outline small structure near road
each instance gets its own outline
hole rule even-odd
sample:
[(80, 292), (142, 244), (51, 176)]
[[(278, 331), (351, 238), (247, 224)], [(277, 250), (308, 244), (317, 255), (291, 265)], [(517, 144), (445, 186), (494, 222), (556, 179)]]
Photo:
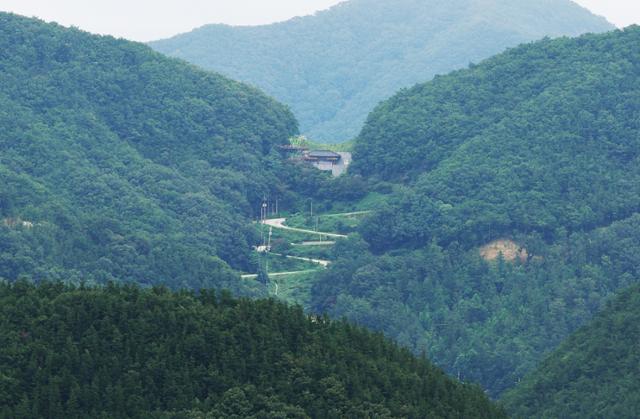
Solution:
[(343, 152), (335, 152), (327, 150), (311, 150), (303, 153), (302, 160), (322, 171), (331, 171), (333, 176), (335, 177), (339, 176), (345, 172), (351, 162), (351, 153)]
[(321, 164), (325, 164), (327, 163), (331, 164), (335, 163), (339, 161), (341, 157), (338, 153), (332, 151), (326, 150), (313, 150), (305, 153), (303, 159), (308, 162)]
[(346, 172), (352, 160), (352, 154), (348, 152), (336, 152), (328, 150), (310, 150), (307, 147), (290, 144), (277, 146), (282, 153), (289, 155), (290, 160), (301, 162), (313, 166), (322, 171), (331, 171), (333, 176), (337, 177)]

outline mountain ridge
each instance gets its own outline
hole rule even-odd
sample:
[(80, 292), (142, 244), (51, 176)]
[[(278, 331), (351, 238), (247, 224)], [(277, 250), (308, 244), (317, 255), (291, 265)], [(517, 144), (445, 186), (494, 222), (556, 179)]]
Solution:
[(44, 282), (38, 286), (20, 280), (12, 285), (0, 282), (0, 313), (6, 321), (0, 322), (0, 363), (3, 367), (0, 377), (0, 416), (21, 419), (45, 417), (218, 418), (270, 418), (375, 417), (387, 419), (405, 417), (461, 417), (483, 419), (507, 418), (502, 409), (490, 401), (478, 387), (454, 381), (423, 358), (417, 358), (382, 336), (343, 322), (305, 315), (300, 307), (290, 307), (274, 300), (233, 299), (228, 293), (205, 290), (197, 294), (185, 291), (174, 293), (160, 287), (146, 289), (109, 285), (103, 288), (72, 287)]
[(249, 223), (254, 208), (269, 191), (280, 192), (281, 202), (291, 202), (297, 198), (278, 177), (295, 174), (296, 168), (286, 163), (275, 150), (297, 132), (297, 122), (288, 109), (256, 89), (158, 53), (142, 44), (95, 35), (3, 12), (0, 16), (0, 122), (4, 129), (0, 134), (0, 218), (27, 219), (35, 225), (29, 229), (13, 229), (0, 224), (3, 245), (0, 255), (0, 277), (14, 281), (23, 275), (38, 280), (61, 278), (102, 283), (111, 280), (151, 284), (162, 282), (175, 287), (188, 285), (195, 288), (224, 284), (233, 289), (240, 288), (231, 269), (255, 269), (250, 250), (256, 235)]
[[(574, 3), (557, 0), (537, 2), (490, 0), (456, 0), (455, 4), (437, 0), (427, 2), (408, 0), (393, 3), (368, 0), (351, 0), (315, 14), (269, 25), (234, 27), (223, 25), (207, 25), (186, 34), (150, 43), (156, 49), (257, 86), (290, 106), (300, 121), (302, 132), (314, 139), (329, 141), (348, 140), (356, 136), (369, 111), (379, 102), (401, 89), (488, 57), (507, 47), (549, 36), (575, 35), (591, 31), (603, 31), (615, 28), (602, 18), (595, 17)], [(555, 11), (550, 18), (548, 9)]]

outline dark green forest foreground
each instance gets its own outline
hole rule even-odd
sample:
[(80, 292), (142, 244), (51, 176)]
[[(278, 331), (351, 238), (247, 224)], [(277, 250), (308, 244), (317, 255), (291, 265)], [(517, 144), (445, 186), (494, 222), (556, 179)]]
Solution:
[(159, 288), (144, 290), (133, 286), (121, 287), (110, 285), (103, 289), (69, 288), (59, 284), (30, 285), (20, 281), (12, 285), (0, 284), (0, 416), (7, 418), (110, 418), (114, 417), (201, 418), (468, 418), (498, 419), (507, 416), (486, 398), (481, 389), (455, 382), (425, 360), (418, 359), (381, 336), (344, 323), (306, 316), (300, 308), (292, 308), (271, 300), (256, 301), (232, 299), (229, 295), (204, 291), (198, 296), (187, 292), (175, 293)]
[(637, 347), (640, 340), (640, 290), (637, 286), (622, 293), (614, 300), (587, 326), (581, 329), (568, 339), (531, 374), (512, 391), (508, 392), (502, 400), (515, 418), (609, 418), (614, 419), (637, 418), (640, 411), (640, 389), (637, 381), (640, 376), (640, 352)]
[[(512, 386), (573, 331), (587, 322), (613, 292), (640, 280), (640, 162), (640, 27), (631, 27), (625, 30), (573, 39), (546, 40), (514, 49), (483, 63), (402, 92), (374, 110), (355, 145), (353, 171), (372, 183), (395, 190), (384, 205), (360, 225), (360, 237), (338, 245), (334, 255), (339, 259), (313, 289), (313, 309), (348, 318), (385, 333), (419, 352), (424, 350), (434, 362), (457, 376), (482, 384), (495, 397)], [(480, 251), (489, 243), (497, 249), (515, 248), (515, 254), (501, 258)]]
[(276, 24), (254, 27), (233, 27), (225, 25), (209, 25), (170, 39), (150, 43), (158, 50), (257, 86), (290, 106), (301, 124), (301, 131), (312, 138), (327, 141), (347, 140), (356, 136), (368, 114), (378, 102), (387, 98), (401, 88), (429, 80), (435, 75), (459, 69), (516, 45), (550, 36), (574, 36), (588, 32), (602, 32), (614, 29), (612, 25), (569, 0), (349, 0), (326, 11)]
[(265, 195), (278, 196), (282, 207), (293, 205), (298, 197), (288, 188), (288, 179), (306, 179), (295, 166), (287, 164), (273, 148), (297, 132), (297, 123), (288, 109), (254, 89), (159, 54), (142, 44), (96, 36), (27, 18), (0, 13), (0, 276), (12, 281), (22, 276), (36, 280), (61, 279), (68, 281), (133, 281), (145, 284), (164, 283), (173, 287), (237, 287), (236, 277), (229, 268), (256, 272), (250, 253), (256, 231), (248, 224)]

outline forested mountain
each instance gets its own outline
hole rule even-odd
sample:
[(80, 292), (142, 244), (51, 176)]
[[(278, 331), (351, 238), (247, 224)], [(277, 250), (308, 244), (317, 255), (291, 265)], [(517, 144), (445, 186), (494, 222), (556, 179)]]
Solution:
[(640, 169), (639, 165), (640, 94), (640, 27), (631, 27), (626, 30), (575, 39), (549, 40), (520, 47), (471, 68), (404, 91), (381, 105), (373, 112), (355, 145), (353, 171), (364, 176), (411, 184), (411, 189), (397, 194), (394, 205), (378, 213), (379, 218), (387, 220), (383, 228), (374, 220), (365, 235), (376, 249), (400, 246), (412, 247), (426, 244), (436, 237), (441, 244), (458, 240), (469, 245), (485, 243), (504, 234), (536, 231), (548, 238), (555, 237), (557, 228), (579, 231), (609, 224), (640, 210)]
[(547, 40), (517, 48), (483, 63), (402, 92), (374, 110), (355, 145), (353, 172), (395, 192), (360, 228), (361, 237), (340, 245), (334, 256), (339, 259), (314, 288), (314, 307), (336, 316), (344, 316), (390, 335), (419, 352), (425, 350), (431, 359), (451, 373), (481, 383), (494, 396), (511, 387), (572, 332), (587, 322), (611, 294), (640, 280), (640, 135), (640, 27), (631, 27), (626, 30), (571, 39)]
[(37, 287), (20, 281), (12, 285), (0, 284), (0, 415), (7, 418), (98, 418), (117, 417), (140, 418), (393, 418), (422, 417), (499, 419), (507, 416), (486, 398), (481, 389), (456, 382), (423, 359), (419, 359), (380, 336), (345, 323), (307, 317), (300, 308), (291, 308), (271, 300), (257, 301), (235, 300), (225, 293), (203, 292), (197, 296), (184, 292), (175, 294), (161, 288), (143, 290), (137, 287), (73, 288), (45, 283)]
[(254, 27), (232, 27), (224, 25), (209, 25), (170, 39), (150, 43), (157, 50), (189, 61), (259, 87), (290, 106), (300, 122), (302, 132), (314, 138), (329, 141), (347, 140), (356, 136), (368, 114), (378, 102), (394, 94), (397, 90), (468, 65), (502, 51), (507, 47), (549, 36), (573, 35), (611, 30), (613, 26), (569, 0), (349, 0), (323, 12), (277, 24)]
[(515, 389), (504, 396), (504, 403), (516, 418), (609, 418), (613, 419), (636, 418), (640, 409), (640, 392), (638, 388), (638, 377), (640, 373), (640, 354), (637, 349), (640, 338), (640, 289), (636, 286), (623, 292), (604, 309), (591, 323), (574, 334), (546, 359), (537, 370), (520, 383)]
[(288, 109), (254, 89), (156, 53), (145, 45), (102, 37), (5, 13), (0, 14), (0, 251), (0, 276), (12, 281), (24, 275), (35, 280), (53, 279), (97, 281), (117, 280), (195, 287), (225, 285), (232, 288), (235, 278), (228, 267), (253, 270), (250, 255), (252, 233), (247, 221), (265, 193), (278, 188), (282, 202), (293, 199), (276, 175), (289, 172), (273, 149), (297, 132), (297, 123)]

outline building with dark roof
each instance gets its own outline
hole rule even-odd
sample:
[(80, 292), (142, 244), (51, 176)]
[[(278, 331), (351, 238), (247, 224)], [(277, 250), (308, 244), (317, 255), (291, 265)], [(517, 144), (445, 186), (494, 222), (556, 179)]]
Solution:
[(351, 153), (341, 152), (339, 153), (327, 150), (313, 150), (304, 153), (302, 159), (305, 163), (312, 165), (320, 170), (332, 172), (333, 176), (338, 176), (345, 172), (351, 162)]
[(305, 153), (304, 157), (303, 157), (305, 161), (316, 162), (338, 162), (341, 158), (340, 154), (332, 151), (324, 150), (315, 150)]

